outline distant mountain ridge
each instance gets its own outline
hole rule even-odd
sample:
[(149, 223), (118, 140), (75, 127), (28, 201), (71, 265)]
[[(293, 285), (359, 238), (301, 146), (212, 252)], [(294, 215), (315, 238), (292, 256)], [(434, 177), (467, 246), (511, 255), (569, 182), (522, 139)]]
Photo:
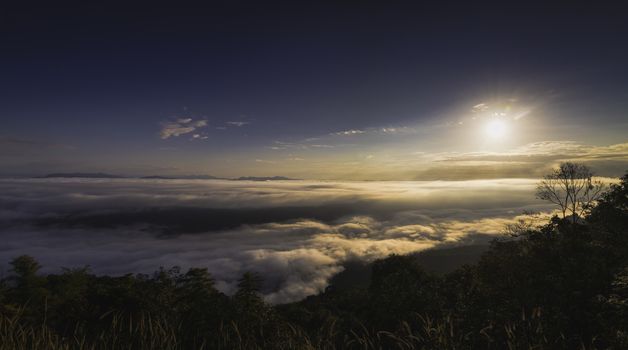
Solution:
[(139, 178), (144, 179), (200, 179), (204, 180), (215, 179), (227, 179), (210, 175), (192, 175), (170, 176), (152, 175), (150, 176), (144, 176)]
[(42, 177), (44, 178), (125, 178), (125, 176), (116, 175), (104, 173), (50, 173), (52, 174), (47, 174)]
[(121, 179), (128, 178), (151, 179), (173, 180), (177, 179), (196, 180), (221, 180), (244, 181), (270, 181), (293, 180), (298, 180), (292, 178), (281, 176), (264, 177), (246, 176), (235, 178), (230, 178), (218, 177), (210, 175), (174, 175), (170, 176), (164, 175), (134, 176), (127, 176), (104, 173), (78, 173), (51, 173), (43, 176), (40, 178), (84, 178)]

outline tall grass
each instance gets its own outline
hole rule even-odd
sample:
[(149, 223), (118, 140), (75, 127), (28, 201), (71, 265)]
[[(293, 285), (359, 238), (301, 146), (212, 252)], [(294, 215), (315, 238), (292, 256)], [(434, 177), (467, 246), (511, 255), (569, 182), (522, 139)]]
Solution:
[[(391, 331), (378, 331), (359, 326), (348, 332), (341, 332), (333, 320), (313, 334), (308, 334), (299, 327), (286, 323), (269, 331), (263, 328), (245, 330), (235, 322), (223, 323), (211, 334), (196, 333), (192, 342), (181, 334), (191, 334), (163, 318), (142, 314), (133, 316), (115, 312), (105, 314), (101, 318), (105, 323), (97, 331), (89, 330), (83, 325), (78, 325), (66, 335), (61, 335), (44, 323), (35, 326), (26, 324), (20, 311), (11, 316), (0, 315), (0, 350), (18, 349), (31, 350), (48, 349), (52, 350), (71, 349), (81, 350), (120, 349), (231, 349), (245, 350), (254, 349), (301, 349), (305, 350), (318, 349), (328, 350), (343, 349), (397, 349), (404, 350), (427, 349), (468, 349), (472, 348), (521, 350), (548, 349), (565, 349), (564, 339), (549, 339), (545, 336), (540, 311), (534, 311), (529, 315), (523, 313), (521, 319), (501, 327), (490, 325), (478, 331), (463, 333), (455, 320), (448, 317), (437, 319), (417, 314), (415, 322), (401, 322), (397, 330)], [(582, 343), (581, 349), (596, 349)]]
[(177, 330), (172, 328), (168, 323), (163, 320), (153, 318), (149, 315), (143, 315), (134, 319), (130, 317), (126, 318), (117, 313), (111, 315), (110, 320), (105, 327), (91, 337), (83, 325), (78, 325), (72, 330), (70, 335), (63, 336), (59, 334), (45, 323), (37, 326), (30, 325), (22, 320), (22, 313), (18, 312), (12, 316), (0, 315), (0, 350), (19, 349), (29, 350), (48, 349), (150, 349), (177, 349), (181, 348), (177, 342)]

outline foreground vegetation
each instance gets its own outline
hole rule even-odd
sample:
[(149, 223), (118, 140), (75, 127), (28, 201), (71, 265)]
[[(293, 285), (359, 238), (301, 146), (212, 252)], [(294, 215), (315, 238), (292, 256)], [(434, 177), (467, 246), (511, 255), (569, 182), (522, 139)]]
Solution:
[(12, 273), (0, 284), (0, 349), (401, 349), (628, 349), (628, 173), (598, 200), (595, 207), (581, 208), (578, 216), (565, 212), (538, 229), (523, 225), (510, 228), (509, 235), (495, 241), (477, 264), (464, 266), (449, 274), (435, 275), (425, 272), (412, 256), (392, 256), (372, 264), (371, 281), (369, 287), (338, 290), (332, 287), (320, 294), (297, 303), (269, 306), (259, 296), (260, 276), (247, 272), (240, 280), (237, 293), (227, 296), (219, 292), (206, 269), (193, 268), (185, 272), (160, 269), (152, 275), (95, 276), (86, 269), (65, 270), (62, 274), (39, 275), (37, 262), (26, 255), (12, 260)]

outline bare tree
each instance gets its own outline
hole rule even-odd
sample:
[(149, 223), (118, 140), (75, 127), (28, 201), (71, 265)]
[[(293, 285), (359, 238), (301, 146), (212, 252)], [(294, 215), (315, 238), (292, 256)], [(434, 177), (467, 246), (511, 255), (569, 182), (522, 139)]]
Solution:
[(584, 215), (595, 203), (601, 195), (605, 187), (601, 181), (593, 179), (593, 174), (589, 167), (585, 165), (576, 163), (566, 162), (561, 164), (558, 169), (554, 169), (552, 173), (545, 176), (542, 181), (538, 184), (536, 194), (539, 199), (546, 200), (558, 206), (562, 213), (562, 217), (566, 218), (569, 214), (572, 218), (572, 222), (576, 222), (577, 218)]

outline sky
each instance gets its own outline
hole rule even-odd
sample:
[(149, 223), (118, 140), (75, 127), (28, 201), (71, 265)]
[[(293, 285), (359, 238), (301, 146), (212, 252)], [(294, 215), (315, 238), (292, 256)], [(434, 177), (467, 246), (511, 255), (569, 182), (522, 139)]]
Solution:
[[(585, 163), (600, 177), (621, 177), (628, 168), (628, 16), (623, 9), (570, 3), (537, 4), (530, 2), (485, 6), (475, 1), (463, 6), (450, 3), (434, 7), (409, 2), (235, 1), (207, 1), (203, 5), (99, 2), (2, 5), (0, 17), (0, 276), (7, 272), (9, 260), (25, 253), (38, 259), (46, 272), (88, 265), (97, 274), (151, 273), (161, 266), (207, 267), (222, 292), (232, 294), (243, 271), (254, 271), (264, 275), (263, 297), (271, 303), (291, 302), (322, 291), (350, 262), (366, 263), (386, 256), (461, 245), (482, 245), (503, 234), (508, 223), (545, 223), (554, 208), (534, 196), (538, 179), (564, 160)], [(286, 176), (299, 181), (246, 181), (182, 179), (183, 175), (210, 175), (227, 178), (246, 176)], [(41, 178), (48, 173), (101, 172), (127, 176), (123, 178)], [(181, 176), (177, 179), (137, 179), (148, 175)]]
[(30, 6), (6, 5), (0, 15), (0, 176), (38, 176), (54, 172), (104, 172), (131, 176), (207, 174), (224, 177), (279, 175), (305, 179), (348, 180), (457, 180), (538, 177), (561, 161), (574, 160), (586, 163), (602, 176), (620, 176), (628, 167), (628, 23), (626, 12), (616, 8), (573, 4), (453, 5), (434, 8), (409, 3), (345, 2), (341, 4), (309, 1), (281, 2), (214, 1), (199, 7), (188, 5), (135, 5), (110, 3)]

